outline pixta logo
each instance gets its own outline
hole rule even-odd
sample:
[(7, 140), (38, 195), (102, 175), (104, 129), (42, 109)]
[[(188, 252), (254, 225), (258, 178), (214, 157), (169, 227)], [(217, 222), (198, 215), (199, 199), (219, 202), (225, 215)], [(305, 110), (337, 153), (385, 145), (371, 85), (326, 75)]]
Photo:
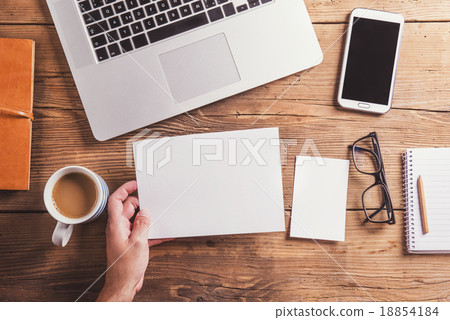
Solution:
[[(144, 172), (149, 175), (154, 175), (155, 170), (159, 170), (168, 164), (172, 158), (172, 153), (171, 146), (165, 145), (172, 139), (169, 137), (161, 137), (161, 133), (157, 132), (152, 132), (148, 129), (144, 129), (136, 135), (131, 138), (127, 141), (127, 158), (126, 165), (133, 168), (133, 144), (134, 146), (134, 153), (136, 170), (140, 172)], [(134, 144), (143, 138), (146, 139)]]

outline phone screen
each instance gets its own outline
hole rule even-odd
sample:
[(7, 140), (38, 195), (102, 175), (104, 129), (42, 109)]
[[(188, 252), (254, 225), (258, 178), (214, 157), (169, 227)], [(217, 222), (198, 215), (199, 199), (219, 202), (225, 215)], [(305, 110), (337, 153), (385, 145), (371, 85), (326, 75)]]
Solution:
[(400, 24), (396, 23), (355, 17), (353, 23), (343, 87), (342, 98), (346, 99), (379, 104), (388, 106), (392, 79), (394, 75), (394, 69)]

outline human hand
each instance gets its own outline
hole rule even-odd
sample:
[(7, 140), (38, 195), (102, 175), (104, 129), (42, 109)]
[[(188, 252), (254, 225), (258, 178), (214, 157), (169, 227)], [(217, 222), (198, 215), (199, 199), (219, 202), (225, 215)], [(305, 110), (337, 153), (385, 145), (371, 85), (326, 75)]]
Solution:
[(148, 266), (149, 254), (149, 247), (171, 239), (157, 240), (148, 240), (148, 233), (150, 226), (150, 219), (148, 211), (142, 210), (137, 214), (133, 224), (130, 221), (139, 205), (139, 201), (137, 197), (129, 195), (138, 189), (136, 181), (131, 181), (124, 184), (111, 195), (108, 202), (108, 221), (106, 231), (107, 257), (107, 270), (105, 284), (97, 300), (98, 301), (132, 301), (136, 293), (142, 288), (145, 272)]

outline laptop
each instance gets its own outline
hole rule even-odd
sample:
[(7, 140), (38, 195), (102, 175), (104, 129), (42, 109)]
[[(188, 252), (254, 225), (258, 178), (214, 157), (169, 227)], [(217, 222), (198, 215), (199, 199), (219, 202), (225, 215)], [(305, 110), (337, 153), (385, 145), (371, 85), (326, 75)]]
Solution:
[(306, 9), (302, 0), (47, 0), (48, 5), (90, 124), (93, 134), (97, 140), (103, 141), (191, 110), (317, 65), (322, 61), (322, 52)]

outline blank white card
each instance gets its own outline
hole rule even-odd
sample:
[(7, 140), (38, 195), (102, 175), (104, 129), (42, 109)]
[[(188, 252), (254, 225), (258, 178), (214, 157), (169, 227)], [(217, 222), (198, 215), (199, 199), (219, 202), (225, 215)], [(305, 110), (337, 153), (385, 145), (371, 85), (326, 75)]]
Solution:
[(290, 236), (294, 237), (338, 241), (345, 241), (345, 224), (348, 180), (349, 164), (349, 160), (310, 157), (308, 156), (297, 156), (296, 163), (291, 221)]
[(191, 135), (166, 138), (144, 140), (134, 143), (134, 150), (140, 207), (149, 210), (151, 217), (151, 227), (149, 233), (151, 239), (233, 234), (285, 231), (282, 179), (278, 127)]

